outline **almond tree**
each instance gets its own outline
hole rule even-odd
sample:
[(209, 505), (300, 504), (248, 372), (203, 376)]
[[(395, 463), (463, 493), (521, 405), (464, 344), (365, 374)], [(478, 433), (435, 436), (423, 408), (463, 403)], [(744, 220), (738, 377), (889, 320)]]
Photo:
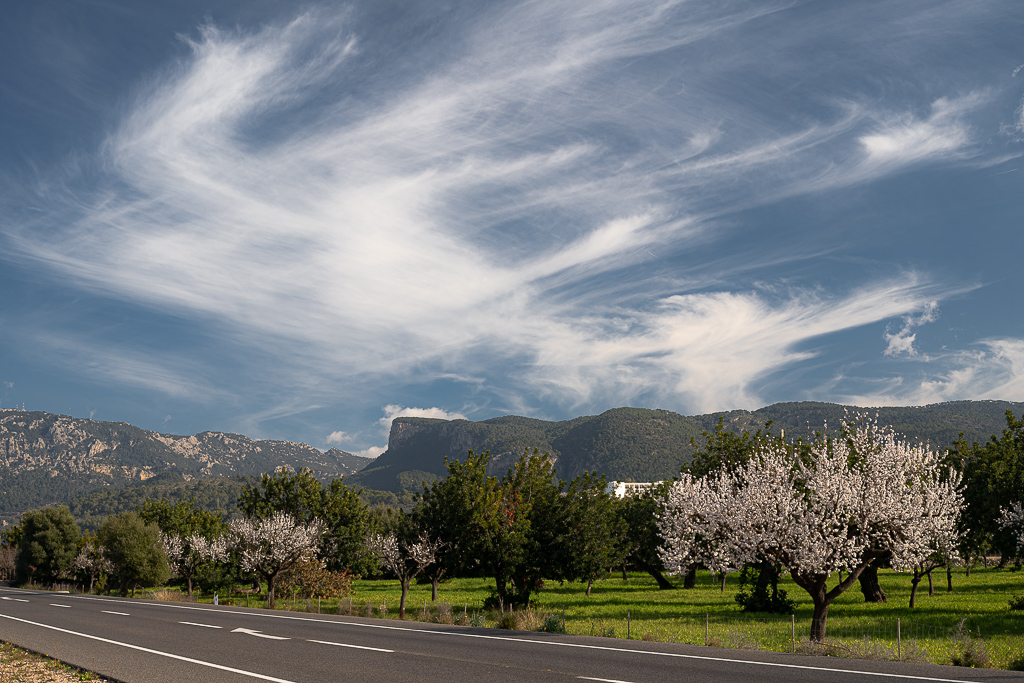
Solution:
[(162, 539), (169, 563), (173, 572), (186, 580), (189, 598), (193, 596), (193, 579), (200, 566), (209, 561), (227, 561), (227, 540), (222, 536), (211, 539), (198, 533), (184, 535), (170, 534), (161, 534)]
[[(894, 568), (907, 571), (922, 562), (938, 548), (955, 548), (959, 538), (957, 522), (963, 506), (958, 472), (943, 468), (940, 456), (926, 447), (910, 444), (897, 437), (894, 432), (862, 417), (855, 423), (844, 423), (839, 439), (818, 438), (805, 448), (787, 447), (781, 440), (764, 441), (747, 463), (731, 471), (724, 469), (695, 481), (684, 476), (667, 495), (660, 522), (667, 542), (663, 556), (667, 565), (677, 566), (697, 560), (720, 570), (760, 558), (776, 562), (788, 570), (795, 583), (809, 593), (814, 606), (811, 640), (824, 639), (829, 608), (836, 598), (856, 582), (860, 574), (874, 561), (888, 553)], [(845, 570), (845, 577), (830, 589), (827, 584), (832, 575)]]
[(100, 573), (110, 573), (113, 569), (113, 565), (106, 557), (103, 549), (95, 536), (89, 535), (83, 537), (82, 546), (72, 565), (75, 570), (83, 573), (89, 577), (89, 594), (93, 591), (96, 579)]
[(407, 594), (412, 580), (427, 566), (435, 562), (441, 543), (430, 539), (426, 533), (421, 533), (415, 541), (400, 540), (395, 533), (384, 534), (370, 534), (366, 542), (368, 548), (383, 566), (399, 579), (401, 586), (401, 594), (399, 610), (399, 618), (404, 619)]
[(277, 576), (303, 559), (315, 556), (318, 545), (324, 532), (322, 523), (315, 518), (307, 524), (299, 524), (295, 518), (286, 513), (277, 513), (265, 519), (246, 517), (232, 522), (228, 534), (227, 545), (230, 550), (237, 552), (243, 570), (258, 573), (268, 584), (268, 607), (272, 609), (275, 604), (274, 586)]
[(1018, 558), (1024, 555), (1024, 503), (1018, 501), (1011, 504), (1009, 508), (1004, 508), (1000, 510), (999, 525), (999, 530), (1008, 531), (1016, 537), (1016, 554)]

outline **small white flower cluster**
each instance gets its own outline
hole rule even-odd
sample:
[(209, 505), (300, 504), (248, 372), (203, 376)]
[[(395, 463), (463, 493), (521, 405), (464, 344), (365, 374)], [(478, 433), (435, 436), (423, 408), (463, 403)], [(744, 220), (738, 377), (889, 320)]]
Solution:
[(431, 541), (426, 534), (421, 534), (416, 542), (411, 544), (401, 543), (394, 534), (382, 535), (378, 533), (367, 537), (367, 548), (377, 557), (381, 564), (401, 578), (410, 572), (414, 575), (422, 568), (436, 561), (437, 553), (441, 546), (441, 542)]
[(1000, 530), (1009, 530), (1017, 535), (1017, 551), (1018, 555), (1024, 554), (1024, 503), (1019, 501), (1014, 503), (1008, 508), (1001, 509), (1001, 515), (999, 521), (999, 526)]
[(881, 553), (890, 552), (894, 568), (911, 568), (938, 550), (953, 555), (959, 536), (957, 522), (963, 506), (958, 472), (943, 469), (939, 455), (927, 448), (900, 440), (892, 431), (864, 418), (843, 425), (842, 438), (814, 442), (806, 453), (777, 441), (765, 443), (749, 462), (733, 471), (722, 470), (698, 480), (685, 476), (671, 488), (663, 503), (659, 526), (666, 543), (661, 557), (670, 571), (682, 573), (697, 562), (715, 571), (729, 571), (756, 559), (770, 559), (789, 569), (795, 577), (825, 577), (839, 570), (859, 568)]
[(199, 565), (207, 561), (227, 561), (227, 540), (222, 535), (211, 540), (200, 534), (175, 535), (161, 534), (161, 538), (169, 562), (173, 571), (179, 575), (190, 576)]
[(72, 567), (76, 570), (84, 571), (89, 574), (97, 574), (101, 572), (109, 572), (113, 571), (113, 564), (106, 557), (103, 548), (90, 538), (86, 542), (72, 563)]

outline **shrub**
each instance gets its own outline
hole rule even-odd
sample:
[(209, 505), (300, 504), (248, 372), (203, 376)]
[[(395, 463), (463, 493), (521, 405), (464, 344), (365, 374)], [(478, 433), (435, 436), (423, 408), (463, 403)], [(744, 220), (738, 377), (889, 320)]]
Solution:
[(978, 638), (973, 635), (970, 629), (966, 628), (966, 617), (959, 622), (952, 635), (952, 645), (950, 657), (952, 665), (975, 668), (988, 668), (990, 664), (990, 657), (984, 643)]
[(1024, 610), (1024, 595), (1014, 595), (1009, 599), (1008, 604), (1010, 610)]
[(560, 614), (552, 612), (547, 614), (544, 619), (542, 628), (540, 630), (551, 633), (563, 633), (565, 632), (563, 620)]

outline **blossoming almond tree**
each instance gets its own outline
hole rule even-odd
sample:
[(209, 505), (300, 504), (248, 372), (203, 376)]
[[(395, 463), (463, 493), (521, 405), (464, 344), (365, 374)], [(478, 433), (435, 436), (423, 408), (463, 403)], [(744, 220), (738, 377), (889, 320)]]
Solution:
[(222, 535), (211, 540), (200, 534), (195, 533), (186, 535), (169, 534), (160, 534), (172, 571), (186, 580), (187, 584), (188, 595), (191, 599), (193, 592), (193, 579), (200, 566), (206, 561), (225, 561), (227, 557), (227, 541)]
[(1017, 538), (1016, 553), (1018, 557), (1024, 555), (1024, 503), (1018, 501), (1011, 504), (1009, 508), (1002, 508), (999, 520), (999, 530), (1008, 530), (1015, 534)]
[(278, 513), (266, 519), (248, 517), (232, 521), (228, 534), (228, 548), (238, 553), (243, 570), (257, 572), (268, 584), (268, 606), (273, 609), (275, 602), (274, 586), (277, 576), (303, 559), (315, 556), (323, 531), (323, 524), (315, 518), (308, 524), (299, 524), (295, 518), (286, 513)]
[[(814, 607), (810, 637), (814, 640), (824, 639), (829, 607), (873, 561), (889, 553), (894, 569), (911, 569), (938, 548), (955, 549), (958, 538), (957, 522), (963, 506), (958, 472), (943, 469), (938, 453), (898, 438), (893, 431), (863, 417), (854, 423), (843, 423), (840, 439), (818, 439), (801, 449), (777, 440), (763, 442), (749, 462), (731, 471), (722, 470), (695, 481), (684, 476), (666, 497), (660, 521), (666, 540), (665, 563), (677, 567), (697, 560), (718, 571), (762, 558), (776, 562), (789, 570), (794, 582), (810, 594)], [(845, 578), (830, 589), (827, 584), (833, 574), (846, 570)]]
[(399, 610), (399, 618), (404, 619), (407, 595), (411, 582), (423, 569), (437, 560), (437, 554), (442, 544), (438, 541), (432, 541), (425, 533), (421, 533), (415, 542), (400, 541), (395, 533), (384, 534), (370, 534), (366, 542), (371, 553), (376, 556), (381, 564), (399, 579), (401, 586), (401, 594)]

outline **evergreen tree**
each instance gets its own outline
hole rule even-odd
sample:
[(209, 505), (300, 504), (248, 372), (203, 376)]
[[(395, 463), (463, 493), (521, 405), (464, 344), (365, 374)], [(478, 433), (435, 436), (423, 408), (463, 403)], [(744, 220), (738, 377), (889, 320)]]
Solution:
[(108, 519), (98, 530), (97, 537), (106, 557), (110, 562), (119, 584), (122, 596), (127, 596), (130, 588), (133, 598), (136, 587), (154, 586), (165, 583), (170, 577), (170, 571), (167, 559), (160, 537), (160, 531), (156, 524), (146, 524), (136, 512), (126, 512)]
[(38, 583), (50, 583), (56, 580), (70, 578), (74, 560), (78, 551), (78, 542), (81, 535), (80, 530), (67, 506), (41, 508), (24, 513), (21, 519), (21, 537), (17, 545), (15, 580), (19, 583), (31, 582)]

